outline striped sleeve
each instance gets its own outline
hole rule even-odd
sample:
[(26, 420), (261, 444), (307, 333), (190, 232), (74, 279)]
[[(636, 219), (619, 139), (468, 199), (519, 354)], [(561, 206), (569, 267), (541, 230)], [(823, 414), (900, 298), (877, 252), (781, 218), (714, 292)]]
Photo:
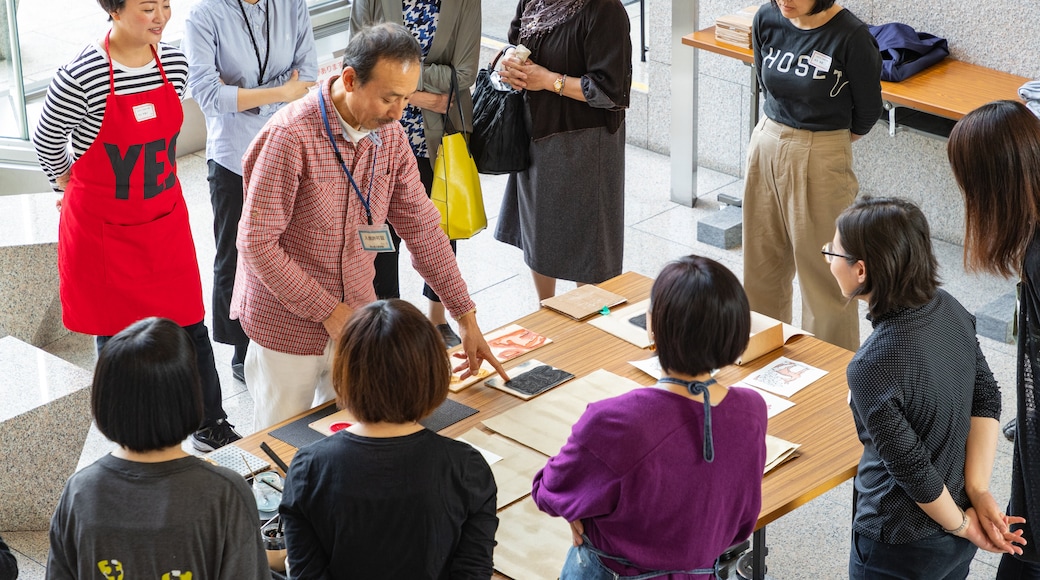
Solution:
[[(69, 171), (74, 160), (80, 157), (91, 145), (99, 133), (104, 115), (109, 86), (108, 62), (100, 48), (92, 44), (82, 52), (77, 59), (58, 70), (50, 84), (38, 124), (32, 138), (40, 164), (56, 190), (56, 179)], [(132, 94), (157, 88), (162, 85), (162, 76), (154, 65), (137, 68), (114, 67), (115, 94), (119, 95)], [(173, 84), (178, 94), (183, 97), (186, 85), (188, 65), (183, 52), (169, 45), (160, 44), (159, 54), (168, 78)]]

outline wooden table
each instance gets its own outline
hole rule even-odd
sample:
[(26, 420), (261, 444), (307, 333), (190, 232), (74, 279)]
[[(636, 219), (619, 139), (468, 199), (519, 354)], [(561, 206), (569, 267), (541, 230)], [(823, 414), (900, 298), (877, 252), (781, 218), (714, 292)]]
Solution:
[[(798, 336), (783, 347), (745, 366), (730, 366), (720, 371), (716, 378), (724, 385), (736, 382), (782, 355), (828, 371), (825, 376), (791, 397), (795, 405), (769, 421), (769, 434), (800, 444), (801, 456), (771, 471), (763, 480), (763, 503), (754, 538), (755, 552), (755, 578), (764, 578), (765, 526), (853, 476), (862, 450), (856, 434), (847, 400), (845, 369), (852, 356), (851, 352), (808, 336)], [(597, 328), (544, 308), (516, 321), (519, 325), (551, 338), (552, 343), (506, 363), (507, 370), (530, 357), (564, 369), (580, 377), (601, 368), (645, 385), (653, 384), (654, 380), (626, 362), (649, 357), (650, 352), (623, 341)], [(480, 412), (441, 431), (444, 436), (455, 437), (479, 425), (481, 421), (521, 404), (522, 400), (495, 389), (479, 384), (449, 396), (459, 402), (475, 408)], [(624, 296), (632, 303), (648, 298), (652, 280), (636, 273), (627, 273), (601, 284), (603, 288)], [(287, 463), (296, 451), (291, 446), (269, 436), (269, 432), (301, 417), (299, 416), (239, 441), (238, 446), (263, 457), (259, 443), (265, 440)]]
[[(882, 96), (890, 115), (890, 134), (894, 134), (895, 107), (900, 106), (954, 120), (958, 120), (980, 106), (996, 100), (1009, 99), (1018, 99), (1018, 88), (1030, 79), (950, 58), (946, 59), (900, 82), (881, 81)], [(720, 42), (715, 39), (715, 27), (711, 26), (682, 37), (682, 44), (736, 59), (747, 64), (753, 64), (753, 54), (752, 49)], [(752, 73), (752, 93), (758, 95), (757, 76)], [(757, 112), (752, 118), (751, 129), (757, 124)], [(752, 108), (757, 111), (757, 97)]]

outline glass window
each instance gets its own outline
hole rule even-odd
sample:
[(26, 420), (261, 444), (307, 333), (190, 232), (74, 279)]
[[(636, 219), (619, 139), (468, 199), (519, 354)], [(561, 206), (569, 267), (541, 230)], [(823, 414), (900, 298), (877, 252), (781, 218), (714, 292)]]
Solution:
[[(0, 0), (0, 138), (25, 139), (36, 124), (46, 90), (56, 69), (72, 60), (91, 42), (101, 38), (109, 28), (108, 17), (94, 0), (14, 0), (16, 11), (15, 17), (18, 40), (16, 48), (8, 39), (6, 0)], [(314, 18), (327, 28), (326, 34), (334, 34), (342, 29), (349, 12), (347, 0), (306, 0)], [(184, 21), (191, 7), (202, 0), (173, 0), (171, 20), (164, 31), (163, 41), (178, 45), (184, 33)], [(22, 69), (18, 83), (18, 64)]]

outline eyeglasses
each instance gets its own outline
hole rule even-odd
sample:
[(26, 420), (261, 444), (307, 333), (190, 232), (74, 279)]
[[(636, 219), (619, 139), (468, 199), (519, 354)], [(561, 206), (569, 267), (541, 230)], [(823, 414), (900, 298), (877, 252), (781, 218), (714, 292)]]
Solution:
[(833, 243), (829, 242), (824, 244), (821, 251), (827, 263), (832, 263), (835, 257), (839, 257), (851, 261), (855, 261), (858, 259), (848, 254), (837, 253), (832, 250), (834, 250)]

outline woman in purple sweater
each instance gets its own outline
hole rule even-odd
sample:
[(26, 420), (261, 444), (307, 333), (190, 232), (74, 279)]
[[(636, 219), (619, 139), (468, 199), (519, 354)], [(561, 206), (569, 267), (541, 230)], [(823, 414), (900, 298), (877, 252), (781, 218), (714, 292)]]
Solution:
[(563, 449), (535, 476), (532, 495), (540, 510), (571, 522), (574, 541), (559, 579), (637, 578), (713, 578), (714, 561), (727, 548), (747, 538), (753, 531), (761, 506), (761, 481), (765, 460), (766, 406), (762, 398), (752, 390), (723, 386), (710, 377), (712, 371), (734, 362), (746, 348), (750, 331), (750, 313), (747, 298), (737, 278), (721, 264), (707, 258), (690, 255), (665, 266), (652, 287), (648, 324), (655, 341), (663, 374), (659, 384), (589, 405)]

